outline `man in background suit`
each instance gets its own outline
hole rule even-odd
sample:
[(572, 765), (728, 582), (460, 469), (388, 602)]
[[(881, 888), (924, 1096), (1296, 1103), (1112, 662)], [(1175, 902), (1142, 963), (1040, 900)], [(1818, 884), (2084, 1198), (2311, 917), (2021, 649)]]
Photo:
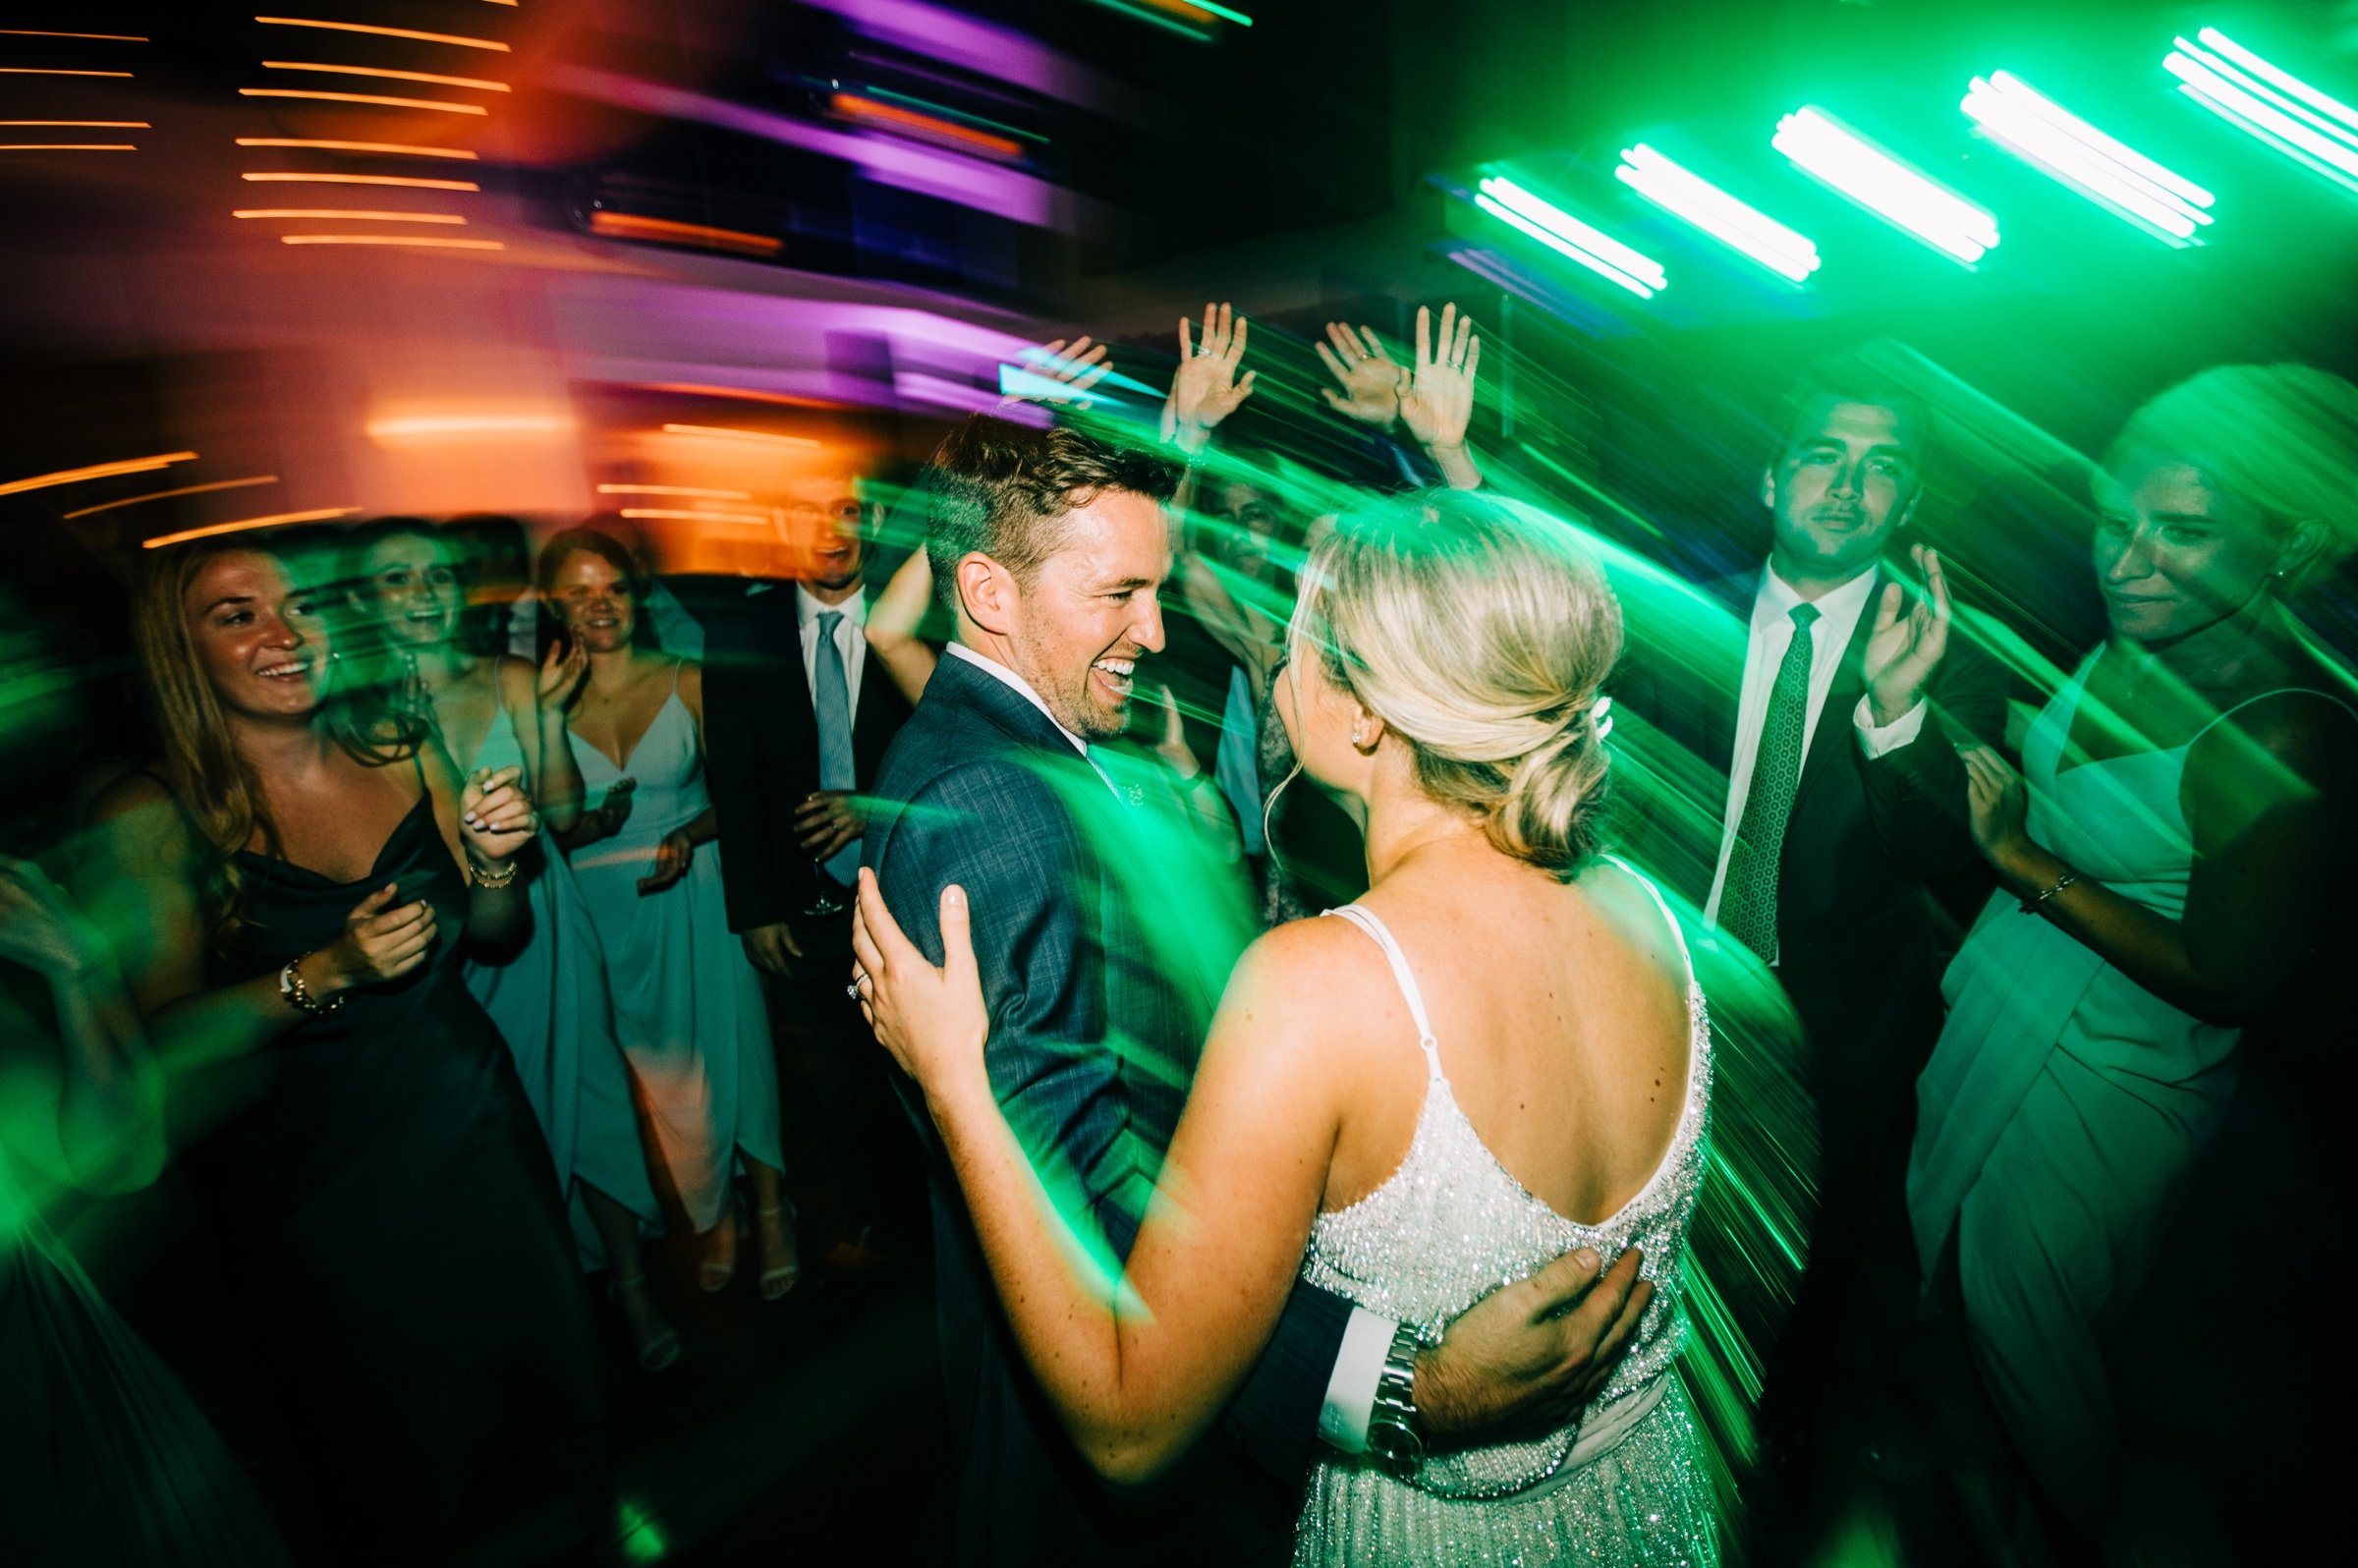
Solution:
[[(1738, 943), (1770, 971), (1799, 1017), (1806, 1073), (1821, 1128), (1820, 1207), (1800, 1301), (1770, 1368), (1764, 1409), (1771, 1434), (1795, 1449), (1807, 1442), (1836, 1363), (1870, 1353), (1857, 1328), (1878, 1293), (1909, 1300), (1904, 1180), (1914, 1119), (1913, 1085), (1942, 1026), (1939, 979), (1954, 937), (1927, 883), (1973, 864), (1965, 776), (1951, 736), (1995, 740), (2003, 733), (2006, 674), (1993, 659), (1952, 630), (1937, 555), (1915, 546), (1916, 584), (1903, 583), (1885, 555), (1915, 518), (1931, 432), (1928, 407), (1860, 355), (1842, 355), (1812, 367), (1791, 396), (1783, 443), (1762, 476), (1761, 500), (1772, 516), (1772, 549), (1761, 567), (1700, 588), (1729, 618), (1710, 635), (1681, 635), (1676, 659), (1656, 659), (1630, 696), (1664, 738), (1693, 754), (1698, 858), (1662, 848), (1642, 856), (1670, 875), (1681, 868), (1724, 947)], [(1643, 831), (1657, 839), (1671, 813), (1658, 801)]]
[(849, 959), (851, 906), (868, 792), (911, 706), (866, 644), (865, 525), (872, 521), (852, 475), (814, 474), (789, 481), (787, 500), (794, 536), (815, 544), (810, 573), (798, 582), (708, 580), (696, 598), (706, 626), (705, 698), (708, 783), (718, 815), (729, 924), (753, 963), (772, 978), (773, 1022), (799, 1051), (817, 1092), (826, 1135), (847, 1183), (851, 1247), (860, 1249), (863, 1231), (917, 1218), (921, 1156), (892, 1101), (882, 1057), (841, 983)]
[[(1216, 912), (1158, 858), (1153, 797), (1098, 747), (1123, 735), (1137, 659), (1164, 643), (1157, 592), (1171, 566), (1164, 503), (1177, 478), (1170, 464), (1062, 427), (1040, 430), (980, 417), (951, 433), (928, 472), (927, 546), (935, 585), (957, 632), (880, 774), (863, 856), (906, 932), (938, 963), (940, 891), (956, 881), (982, 913), (972, 931), (990, 1018), (988, 1072), (1007, 1118), (1086, 1254), (1114, 1271), (1135, 1238), (1226, 971), (1211, 941), (1194, 941), (1196, 964), (1169, 962)], [(1269, 1344), (1229, 1413), (1228, 1433), (1279, 1482), (1256, 1481), (1215, 1444), (1203, 1445), (1199, 1469), (1146, 1499), (1109, 1492), (1076, 1453), (1012, 1337), (952, 1171), (933, 1161), (937, 1323), (958, 1475), (958, 1561), (1033, 1565), (1229, 1562), (1257, 1537), (1289, 1531), (1317, 1437), (1361, 1450), (1400, 1327), (1308, 1284), (1297, 1284)], [(1549, 1267), (1563, 1310), (1534, 1317), (1494, 1296), (1454, 1322), (1442, 1345), (1412, 1358), (1409, 1423), (1455, 1433), (1577, 1402), (1612, 1360), (1599, 1348), (1644, 1302), (1626, 1256), (1600, 1282), (1569, 1260)], [(1238, 887), (1236, 948), (1252, 933)]]

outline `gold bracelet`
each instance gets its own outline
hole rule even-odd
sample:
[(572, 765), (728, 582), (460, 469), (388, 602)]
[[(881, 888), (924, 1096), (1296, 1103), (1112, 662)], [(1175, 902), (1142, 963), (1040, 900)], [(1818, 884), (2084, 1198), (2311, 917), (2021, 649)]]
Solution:
[(513, 884), (521, 870), (521, 862), (511, 857), (498, 870), (488, 870), (471, 857), (468, 862), (473, 886), (487, 890), (501, 890)]

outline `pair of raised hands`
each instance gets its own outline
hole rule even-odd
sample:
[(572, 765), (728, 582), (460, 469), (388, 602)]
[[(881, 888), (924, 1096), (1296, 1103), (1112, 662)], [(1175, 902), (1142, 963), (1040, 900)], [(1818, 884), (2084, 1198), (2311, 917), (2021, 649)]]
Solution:
[[(1330, 322), (1316, 352), (1339, 386), (1321, 390), (1330, 408), (1355, 420), (1385, 428), (1398, 420), (1423, 447), (1450, 453), (1463, 447), (1472, 412), (1481, 348), (1472, 320), (1452, 304), (1443, 307), (1436, 336), (1430, 308), (1418, 308), (1414, 361), (1406, 365), (1394, 360), (1373, 328)], [(1249, 341), (1249, 322), (1225, 303), (1206, 305), (1201, 323), (1183, 316), (1177, 330), (1180, 358), (1160, 419), (1163, 437), (1191, 455), (1204, 449), (1212, 431), (1254, 394), (1258, 371), (1241, 368)], [(1044, 344), (1033, 359), (1041, 384), (1031, 396), (1055, 401), (1082, 401), (1110, 370), (1106, 346), (1086, 336)]]

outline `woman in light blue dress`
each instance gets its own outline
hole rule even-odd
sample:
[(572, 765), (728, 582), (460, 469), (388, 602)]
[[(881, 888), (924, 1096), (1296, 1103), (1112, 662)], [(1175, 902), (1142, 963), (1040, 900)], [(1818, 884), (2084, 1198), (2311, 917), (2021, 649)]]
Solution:
[(2099, 476), (2095, 562), (2111, 628), (2030, 727), (2019, 776), (1986, 749), (1967, 754), (1975, 836), (2001, 883), (1944, 979), (1949, 1020), (1918, 1086), (1920, 1116), (1907, 1189), (1925, 1274), (1943, 1293), (1953, 1265), (1975, 1368), (2032, 1476), (2079, 1529), (2099, 1530), (2108, 1507), (2114, 1441), (2105, 1340), (2143, 1283), (2234, 1089), (2240, 1028), (2312, 945), (2358, 762), (2358, 724), (2345, 679), (2311, 653), (2285, 596), (2358, 538), (2358, 387), (2303, 366), (2226, 366), (2202, 373), (2146, 404), (2114, 442)]
[(625, 1060), (618, 1045), (598, 937), (553, 835), (559, 827), (580, 833), (582, 787), (564, 732), (563, 708), (582, 685), (586, 661), (553, 656), (539, 671), (514, 657), (477, 657), (462, 632), (468, 606), (461, 569), (450, 541), (421, 520), (390, 519), (359, 531), (348, 543), (345, 574), (397, 678), (463, 772), (520, 765), (546, 826), (529, 871), (530, 936), (513, 950), (472, 955), (465, 980), (506, 1039), (563, 1183), (577, 1248), (587, 1270), (608, 1266), (643, 1368), (653, 1372), (676, 1362), (681, 1342), (651, 1298), (639, 1242), (661, 1231)]
[(714, 812), (704, 783), (701, 665), (644, 645), (639, 634), (644, 583), (627, 551), (602, 532), (573, 529), (549, 540), (540, 557), (539, 594), (561, 616), (567, 645), (587, 664), (587, 676), (567, 714), (572, 752), (589, 794), (603, 807), (627, 779), (637, 786), (628, 814), (595, 844), (575, 843), (574, 874), (605, 954), (619, 1038), (646, 1096), (657, 1149), (695, 1230), (707, 1238), (699, 1283), (709, 1293), (725, 1288), (735, 1273), (740, 1223), (731, 1200), (734, 1172), (741, 1165), (754, 1195), (761, 1299), (781, 1298), (800, 1277), (790, 1210), (782, 1195), (781, 1112), (776, 1065), (759, 979), (727, 924)]

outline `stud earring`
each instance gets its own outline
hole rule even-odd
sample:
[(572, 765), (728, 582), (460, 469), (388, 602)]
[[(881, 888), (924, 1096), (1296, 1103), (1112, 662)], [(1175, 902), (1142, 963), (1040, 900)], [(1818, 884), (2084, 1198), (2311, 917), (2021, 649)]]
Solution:
[(1361, 726), (1355, 725), (1351, 731), (1350, 742), (1356, 748), (1365, 746), (1365, 732)]

